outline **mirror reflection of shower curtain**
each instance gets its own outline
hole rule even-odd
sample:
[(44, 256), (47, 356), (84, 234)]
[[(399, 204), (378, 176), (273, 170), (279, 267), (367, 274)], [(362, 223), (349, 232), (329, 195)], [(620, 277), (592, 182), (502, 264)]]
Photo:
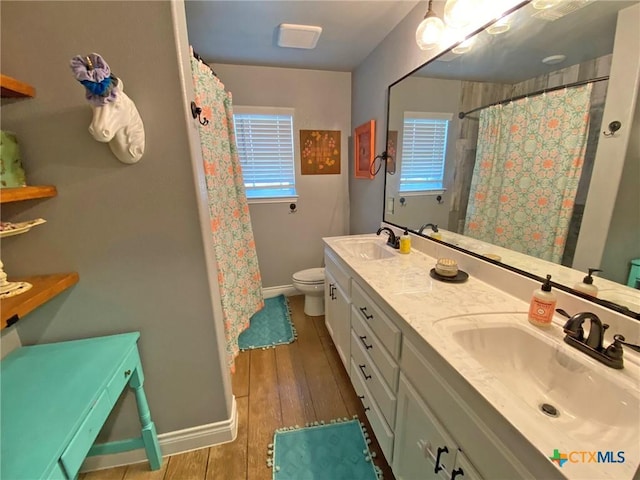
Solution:
[(200, 124), (199, 129), (208, 198), (211, 232), (216, 258), (227, 349), (227, 358), (230, 371), (234, 371), (234, 360), (238, 353), (238, 335), (248, 327), (251, 316), (262, 308), (264, 304), (259, 267), (241, 167), (236, 147), (232, 108), (232, 97), (207, 65), (192, 57), (191, 64), (197, 105), (202, 108), (202, 115), (210, 121), (207, 125)]
[(588, 131), (591, 83), (578, 87), (555, 91), (501, 105), (492, 106), (481, 111), (479, 124), (478, 145), (465, 223), (465, 235), (559, 264), (563, 254), (586, 149)]

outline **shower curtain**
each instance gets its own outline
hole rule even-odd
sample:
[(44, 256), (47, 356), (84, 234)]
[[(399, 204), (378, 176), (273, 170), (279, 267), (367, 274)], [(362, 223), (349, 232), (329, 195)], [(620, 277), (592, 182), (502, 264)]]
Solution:
[(211, 235), (218, 269), (218, 280), (224, 319), (227, 358), (230, 371), (235, 371), (234, 360), (238, 353), (238, 335), (249, 326), (250, 317), (264, 306), (261, 284), (261, 279), (240, 162), (237, 154), (232, 109), (232, 96), (208, 66), (191, 56), (191, 64), (197, 105), (202, 108), (201, 116), (210, 120), (207, 125), (200, 125), (199, 129), (208, 197)]
[(585, 154), (588, 130), (591, 83), (583, 86), (550, 92), (501, 105), (492, 106), (481, 111), (476, 157), (465, 223), (465, 235), (556, 263), (561, 262)]

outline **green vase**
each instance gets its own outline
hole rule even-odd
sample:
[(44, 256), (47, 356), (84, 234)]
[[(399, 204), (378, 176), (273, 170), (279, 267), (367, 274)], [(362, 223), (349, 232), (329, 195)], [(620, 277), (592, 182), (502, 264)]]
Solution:
[(0, 188), (15, 187), (19, 187), (26, 186), (26, 176), (21, 162), (19, 145), (15, 133), (4, 131), (0, 131)]

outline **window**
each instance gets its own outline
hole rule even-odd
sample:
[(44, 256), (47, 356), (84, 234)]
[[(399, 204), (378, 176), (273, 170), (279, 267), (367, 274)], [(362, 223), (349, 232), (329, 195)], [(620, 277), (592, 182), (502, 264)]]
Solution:
[(242, 168), (247, 197), (249, 200), (272, 199), (279, 199), (285, 202), (296, 197), (295, 182), (293, 130), (293, 109), (285, 108), (245, 107), (234, 107), (234, 124), (236, 136), (236, 143)]
[(404, 112), (400, 181), (400, 192), (428, 192), (444, 190), (444, 168), (445, 164), (448, 124), (453, 118), (452, 114), (448, 113)]

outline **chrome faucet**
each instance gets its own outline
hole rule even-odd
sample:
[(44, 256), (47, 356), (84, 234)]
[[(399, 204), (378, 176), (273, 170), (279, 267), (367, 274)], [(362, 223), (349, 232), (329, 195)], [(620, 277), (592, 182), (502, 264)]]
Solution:
[(386, 227), (383, 227), (379, 228), (376, 234), (379, 235), (384, 231), (388, 232), (388, 236), (387, 245), (388, 245), (396, 249), (400, 249), (400, 240), (390, 228)]
[[(564, 326), (564, 331), (566, 335), (564, 338), (565, 343), (585, 353), (591, 357), (612, 368), (623, 369), (623, 356), (622, 345), (626, 345), (633, 348), (638, 346), (626, 343), (624, 337), (620, 335), (614, 335), (614, 342), (606, 348), (603, 347), (604, 334), (609, 325), (603, 324), (596, 314), (589, 312), (585, 312), (570, 316), (564, 310), (558, 309), (556, 311), (569, 318)], [(590, 326), (588, 335), (585, 341), (582, 325), (586, 320), (590, 320)]]
[(437, 233), (438, 231), (438, 227), (436, 224), (430, 223), (426, 223), (419, 228), (418, 233), (420, 234), (424, 233), (423, 232), (427, 227), (431, 227), (434, 233)]

